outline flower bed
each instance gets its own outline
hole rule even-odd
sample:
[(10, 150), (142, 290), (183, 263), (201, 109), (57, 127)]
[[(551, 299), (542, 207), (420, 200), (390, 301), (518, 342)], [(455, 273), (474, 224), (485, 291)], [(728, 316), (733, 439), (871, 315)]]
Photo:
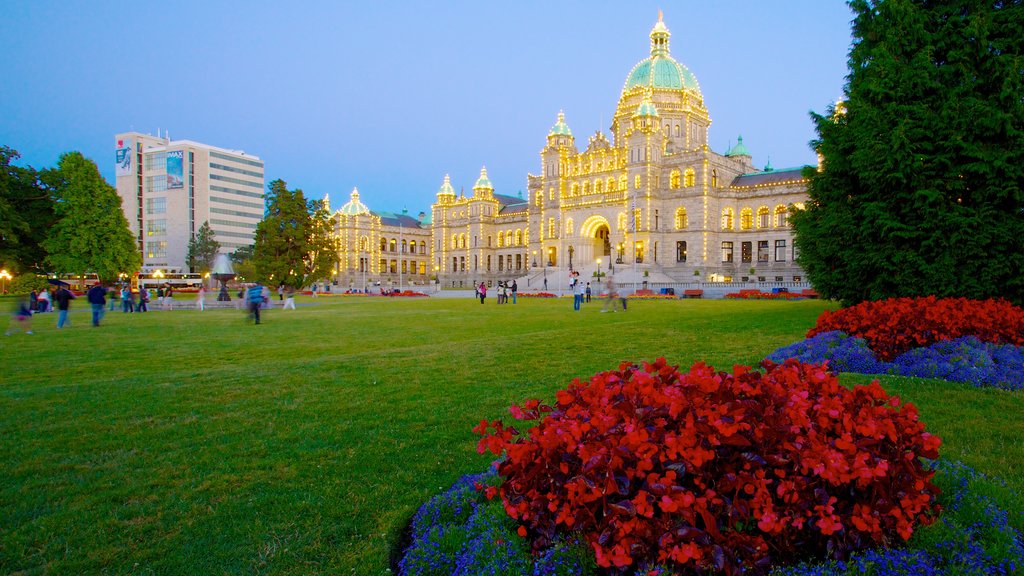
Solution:
[(790, 292), (764, 292), (756, 290), (741, 290), (743, 291), (725, 294), (725, 297), (729, 299), (758, 299), (781, 300), (801, 299), (807, 297), (801, 294)]
[(517, 296), (520, 298), (556, 298), (558, 295), (548, 292), (519, 292)]
[(416, 291), (408, 290), (402, 291), (397, 291), (389, 293), (388, 296), (397, 297), (428, 297), (428, 294)]
[[(1024, 536), (1018, 528), (1024, 521), (1024, 514), (1010, 504), (1016, 497), (1001, 481), (987, 477), (959, 463), (940, 460), (935, 463), (937, 473), (934, 480), (942, 491), (938, 499), (944, 510), (937, 523), (921, 528), (903, 548), (872, 549), (854, 554), (846, 561), (804, 563), (781, 567), (772, 572), (773, 576), (813, 576), (912, 575), (987, 576), (993, 574), (1016, 574), (1022, 570)], [(493, 469), (485, 473), (461, 477), (451, 488), (427, 502), (414, 515), (411, 527), (411, 543), (398, 565), (401, 576), (469, 576), (479, 574), (590, 576), (600, 574), (590, 549), (576, 534), (559, 537), (553, 546), (536, 556), (531, 554), (525, 540), (516, 534), (516, 523), (504, 514), (500, 500), (488, 501), (474, 486), (496, 486), (501, 479)], [(667, 576), (671, 573), (663, 566), (644, 564), (624, 573), (648, 576)]]
[(651, 293), (645, 294), (638, 294), (634, 293), (627, 296), (628, 299), (633, 300), (676, 300), (680, 298), (674, 295), (662, 294), (655, 294)]
[[(497, 470), (505, 481), (485, 490), (488, 497), (500, 495), (506, 511), (538, 554), (574, 532), (593, 549), (597, 566), (616, 569), (661, 563), (688, 570), (713, 565), (717, 570), (759, 572), (807, 553), (846, 555), (850, 550), (909, 539), (918, 526), (933, 522), (937, 511), (931, 475), (913, 455), (936, 458), (939, 439), (925, 432), (914, 408), (886, 395), (877, 383), (848, 390), (821, 367), (790, 361), (780, 365), (765, 362), (765, 374), (738, 365), (730, 375), (698, 363), (686, 374), (660, 360), (642, 367), (629, 364), (582, 382), (576, 379), (551, 408), (533, 400), (510, 409), (516, 419), (541, 421), (525, 435), (499, 421), (483, 422), (474, 430), (483, 436), (477, 449), (507, 455)], [(835, 413), (850, 413), (850, 418), (835, 418)]]
[(867, 302), (834, 311), (823, 311), (815, 326), (807, 334), (808, 338), (824, 332), (839, 331), (865, 340), (870, 348), (883, 360), (890, 361), (911, 349), (926, 347), (942, 340), (950, 340), (966, 336), (974, 336), (984, 342), (1024, 345), (1024, 310), (1004, 300), (993, 299), (981, 301), (962, 298), (937, 298), (929, 296), (918, 298), (897, 298), (874, 302)]

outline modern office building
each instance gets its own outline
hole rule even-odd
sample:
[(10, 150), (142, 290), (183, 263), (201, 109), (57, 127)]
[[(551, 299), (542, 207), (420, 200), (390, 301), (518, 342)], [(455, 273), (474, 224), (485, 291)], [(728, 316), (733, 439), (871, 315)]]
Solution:
[(129, 132), (115, 135), (116, 161), (116, 188), (122, 199), (122, 206), (142, 256), (143, 272), (155, 271), (188, 272), (187, 258), (189, 241), (205, 222), (209, 222), (223, 253), (230, 253), (240, 247), (253, 245), (257, 223), (264, 217), (264, 164), (260, 158), (241, 151), (224, 149), (188, 140), (171, 141), (168, 137)]

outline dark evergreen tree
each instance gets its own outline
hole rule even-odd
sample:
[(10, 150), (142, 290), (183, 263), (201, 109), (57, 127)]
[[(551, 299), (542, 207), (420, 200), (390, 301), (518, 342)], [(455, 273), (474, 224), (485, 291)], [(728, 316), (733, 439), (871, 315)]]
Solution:
[(192, 272), (207, 272), (211, 270), (216, 256), (220, 249), (220, 243), (215, 240), (213, 231), (209, 224), (209, 221), (205, 221), (197, 232), (189, 241), (188, 248), (187, 261)]
[(30, 167), (19, 167), (11, 163), (19, 157), (18, 152), (6, 146), (0, 146), (0, 264), (13, 271), (45, 273), (46, 250), (40, 244), (55, 222), (54, 203), (49, 191), (40, 183), (38, 172)]
[(319, 201), (306, 201), (302, 190), (288, 190), (286, 183), (278, 178), (268, 185), (266, 217), (257, 225), (253, 257), (256, 277), (271, 285), (283, 284), (298, 288), (306, 285), (308, 281), (322, 278), (326, 275), (337, 260), (337, 249), (329, 230), (326, 212)]
[(1005, 298), (1024, 305), (1024, 48), (1024, 4), (1019, 1), (946, 0), (854, 0), (849, 3), (855, 14), (845, 100), (822, 115), (812, 114), (819, 136), (813, 144), (822, 156), (821, 171), (807, 170), (811, 180), (807, 208), (792, 215), (800, 263), (818, 292), (847, 304), (890, 297), (925, 295)]
[(112, 281), (121, 273), (132, 274), (140, 268), (141, 256), (122, 210), (121, 200), (115, 189), (102, 178), (94, 162), (78, 152), (62, 154), (56, 169), (44, 171), (42, 178), (53, 190), (57, 221), (43, 243), (48, 253), (47, 260), (54, 272), (80, 274), (95, 272), (101, 280)]

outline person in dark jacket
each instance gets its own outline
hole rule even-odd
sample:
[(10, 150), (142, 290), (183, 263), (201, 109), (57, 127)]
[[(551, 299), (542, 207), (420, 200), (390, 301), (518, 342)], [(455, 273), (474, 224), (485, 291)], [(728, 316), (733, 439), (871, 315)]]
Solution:
[(105, 312), (106, 296), (108, 289), (98, 282), (88, 290), (86, 295), (92, 309), (92, 323), (93, 327), (99, 327)]
[(70, 305), (70, 301), (76, 298), (74, 294), (69, 291), (66, 287), (60, 286), (56, 291), (53, 297), (56, 302), (59, 313), (58, 318), (57, 328), (62, 328), (66, 325), (70, 325), (68, 318), (68, 314)]

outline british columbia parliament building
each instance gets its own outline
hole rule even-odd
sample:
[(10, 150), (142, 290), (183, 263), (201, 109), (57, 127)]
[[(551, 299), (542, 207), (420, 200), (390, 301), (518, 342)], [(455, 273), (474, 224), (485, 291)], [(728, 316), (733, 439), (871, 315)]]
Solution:
[(571, 268), (589, 280), (598, 271), (624, 282), (666, 283), (752, 281), (801, 282), (803, 273), (794, 260), (793, 234), (787, 223), (788, 210), (805, 202), (807, 181), (801, 174), (803, 168), (756, 170), (742, 139), (723, 155), (708, 148), (709, 115), (695, 75), (669, 54), (670, 33), (660, 17), (650, 34), (650, 56), (636, 64), (626, 78), (608, 135), (599, 131), (589, 137), (582, 152), (562, 112), (550, 130), (541, 153), (540, 174), (529, 174), (527, 196), (497, 194), (483, 169), (470, 194), (457, 194), (446, 175), (428, 215), (372, 213), (354, 189), (348, 202), (332, 214), (341, 251), (334, 280), (342, 287), (362, 288), (376, 282), (392, 286), (437, 283), (444, 287), (468, 287), (476, 283), (518, 280), (519, 290), (540, 289), (548, 275), (560, 287)]

